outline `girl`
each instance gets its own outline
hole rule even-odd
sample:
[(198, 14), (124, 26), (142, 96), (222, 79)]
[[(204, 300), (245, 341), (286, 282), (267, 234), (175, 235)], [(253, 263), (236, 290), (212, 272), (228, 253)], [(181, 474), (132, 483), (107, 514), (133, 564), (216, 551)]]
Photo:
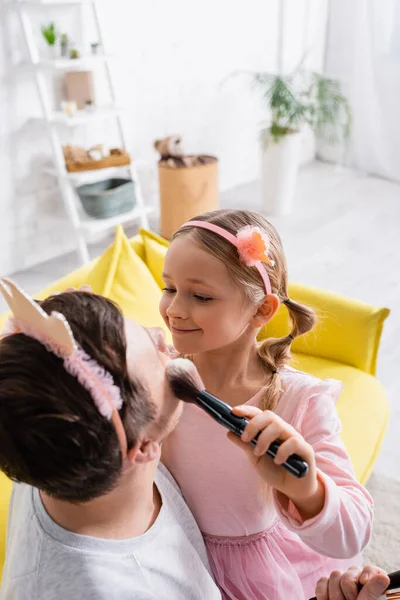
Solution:
[[(233, 406), (235, 414), (251, 419), (241, 441), (233, 436), (237, 447), (227, 442), (225, 430), (194, 405), (186, 404), (180, 424), (163, 445), (163, 461), (176, 479), (203, 533), (214, 575), (224, 598), (234, 600), (299, 600), (313, 596), (317, 580), (335, 569), (344, 569), (361, 561), (360, 553), (370, 538), (372, 518), (372, 500), (364, 488), (355, 480), (350, 461), (340, 438), (341, 426), (334, 406), (343, 386), (334, 380), (322, 381), (288, 367), (292, 340), (313, 328), (314, 312), (288, 298), (287, 267), (280, 238), (272, 225), (260, 215), (246, 211), (221, 210), (205, 214), (187, 223), (176, 233), (166, 256), (164, 277), (165, 287), (160, 307), (162, 315), (172, 334), (177, 351), (190, 357), (199, 371), (207, 390)], [(292, 325), (290, 334), (280, 339), (267, 338), (258, 344), (256, 337), (261, 327), (273, 318), (281, 302), (286, 305)], [(295, 451), (309, 461), (310, 468), (306, 477), (298, 480), (278, 466)], [(274, 462), (260, 457), (275, 438), (284, 441)], [(256, 449), (244, 443), (253, 437), (262, 430)], [(241, 450), (245, 451), (257, 469), (249, 468), (246, 456)]]

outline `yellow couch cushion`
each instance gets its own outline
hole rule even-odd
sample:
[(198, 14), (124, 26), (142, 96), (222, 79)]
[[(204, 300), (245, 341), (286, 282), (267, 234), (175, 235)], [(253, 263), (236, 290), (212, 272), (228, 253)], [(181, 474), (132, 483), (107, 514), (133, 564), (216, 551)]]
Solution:
[(380, 382), (373, 376), (353, 367), (322, 358), (308, 356), (300, 354), (293, 354), (292, 366), (297, 369), (311, 374), (322, 379), (332, 378), (342, 381), (344, 385), (344, 389), (337, 403), (337, 408), (343, 427), (342, 437), (353, 464), (357, 479), (362, 483), (366, 483), (371, 472), (379, 451), (387, 425), (389, 416), (389, 408), (384, 389)]
[(12, 482), (0, 471), (0, 583), (3, 570), (4, 563), (5, 557), (5, 550), (6, 530), (8, 511), (9, 499), (11, 492)]
[(87, 284), (91, 286), (94, 293), (100, 294), (114, 301), (121, 309), (124, 314), (144, 326), (158, 326), (166, 328), (163, 320), (159, 313), (158, 307), (161, 296), (161, 292), (145, 263), (139, 257), (132, 248), (131, 244), (124, 234), (122, 227), (118, 227), (116, 234), (115, 241), (103, 254), (87, 277)]
[(149, 269), (160, 288), (164, 287), (162, 276), (163, 269), (165, 258), (169, 245), (167, 241), (151, 231), (140, 229), (139, 233), (143, 241), (145, 252), (145, 261)]
[[(343, 363), (371, 374), (375, 374), (378, 350), (384, 321), (389, 314), (389, 310), (385, 308), (380, 308), (333, 293), (299, 284), (293, 283), (289, 285), (289, 296), (299, 302), (314, 308), (317, 314), (317, 323), (313, 330), (295, 340), (293, 344), (293, 351), (309, 355), (316, 356)], [(259, 336), (261, 340), (264, 336), (274, 337), (281, 337), (289, 332), (289, 322), (287, 308), (283, 305), (270, 323), (263, 328)]]

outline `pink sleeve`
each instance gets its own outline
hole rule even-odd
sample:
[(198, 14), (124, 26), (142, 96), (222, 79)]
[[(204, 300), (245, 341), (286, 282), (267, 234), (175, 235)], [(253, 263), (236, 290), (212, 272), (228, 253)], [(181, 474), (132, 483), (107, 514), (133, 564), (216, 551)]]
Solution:
[(300, 431), (303, 436), (314, 448), (318, 473), (325, 487), (325, 503), (321, 512), (314, 518), (303, 521), (292, 502), (289, 502), (285, 509), (280, 503), (276, 492), (274, 492), (274, 502), (282, 520), (289, 529), (299, 535), (303, 542), (319, 553), (334, 558), (352, 558), (364, 549), (370, 539), (373, 517), (373, 501), (365, 488), (356, 481), (350, 460), (340, 438), (341, 424), (334, 404), (341, 390), (340, 383), (333, 381), (323, 381), (312, 389), (300, 425)]

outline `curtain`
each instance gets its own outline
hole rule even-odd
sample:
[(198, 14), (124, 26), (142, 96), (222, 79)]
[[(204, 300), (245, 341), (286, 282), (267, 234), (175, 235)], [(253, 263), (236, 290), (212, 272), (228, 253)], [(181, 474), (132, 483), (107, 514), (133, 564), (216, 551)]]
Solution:
[(326, 74), (340, 80), (349, 99), (353, 116), (352, 138), (347, 153), (347, 163), (366, 172), (394, 180), (400, 181), (400, 0), (331, 0), (329, 12), (325, 68)]

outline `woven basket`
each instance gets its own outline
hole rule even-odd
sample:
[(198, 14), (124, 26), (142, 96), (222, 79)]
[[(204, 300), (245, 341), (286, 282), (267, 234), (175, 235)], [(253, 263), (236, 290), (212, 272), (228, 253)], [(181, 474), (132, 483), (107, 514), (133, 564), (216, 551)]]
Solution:
[(90, 216), (99, 219), (111, 217), (126, 213), (133, 209), (136, 203), (135, 186), (134, 182), (130, 180), (118, 178), (114, 178), (78, 187), (77, 192), (86, 213)]
[(216, 210), (219, 205), (218, 174), (218, 160), (214, 157), (209, 157), (209, 163), (190, 167), (171, 168), (161, 162), (158, 166), (160, 195), (160, 206), (161, 210), (160, 221), (161, 235), (167, 239), (171, 239), (175, 231), (185, 222), (196, 215), (205, 212)]

